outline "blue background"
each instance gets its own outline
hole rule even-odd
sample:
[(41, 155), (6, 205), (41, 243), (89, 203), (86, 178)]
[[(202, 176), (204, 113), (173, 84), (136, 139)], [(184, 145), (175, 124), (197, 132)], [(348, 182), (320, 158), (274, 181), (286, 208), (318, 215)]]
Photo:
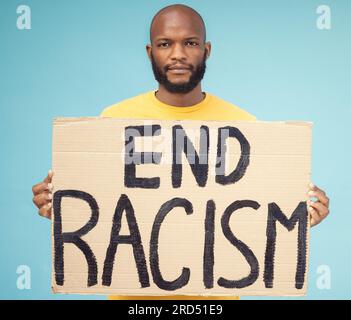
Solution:
[[(45, 299), (78, 298), (79, 296), (52, 295), (50, 289), (51, 253), (49, 220), (39, 217), (33, 204), (31, 186), (43, 179), (51, 165), (52, 119), (57, 116), (98, 116), (104, 107), (140, 93), (154, 89), (156, 85), (145, 51), (151, 18), (160, 8), (174, 2), (153, 0), (105, 1), (91, 0), (34, 0), (28, 1), (0, 0), (0, 96), (1, 116), (0, 137), (2, 150), (0, 160), (1, 165), (0, 282), (0, 298), (29, 299)], [(204, 89), (247, 110), (262, 120), (308, 120), (314, 122), (313, 164), (313, 181), (327, 192), (331, 200), (330, 217), (312, 230), (308, 299), (350, 298), (351, 277), (349, 266), (351, 262), (350, 204), (350, 157), (349, 140), (351, 108), (350, 90), (351, 52), (351, 1), (275, 0), (255, 1), (195, 0), (182, 2), (200, 11), (207, 25), (208, 38), (212, 43), (212, 53), (203, 85)], [(322, 4), (330, 5), (333, 24), (331, 30), (320, 30), (316, 27), (317, 7)], [(22, 3), (31, 7), (32, 30), (18, 30), (16, 7)], [(16, 270), (18, 265), (28, 265), (31, 269), (31, 290), (18, 290), (16, 286), (17, 277)], [(319, 290), (316, 286), (318, 265), (329, 265), (331, 272), (331, 290)]]

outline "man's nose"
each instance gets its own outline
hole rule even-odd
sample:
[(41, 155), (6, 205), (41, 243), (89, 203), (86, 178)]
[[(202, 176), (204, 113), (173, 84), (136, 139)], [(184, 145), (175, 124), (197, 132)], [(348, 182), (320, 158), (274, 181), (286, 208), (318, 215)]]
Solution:
[(174, 60), (185, 60), (186, 58), (186, 56), (184, 48), (182, 44), (177, 44), (176, 42), (173, 47), (171, 53), (171, 59)]

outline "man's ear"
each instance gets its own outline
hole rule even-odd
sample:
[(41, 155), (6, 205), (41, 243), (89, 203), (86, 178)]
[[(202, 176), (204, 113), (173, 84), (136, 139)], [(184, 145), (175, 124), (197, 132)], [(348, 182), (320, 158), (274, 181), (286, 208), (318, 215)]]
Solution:
[(207, 60), (210, 56), (211, 52), (211, 41), (210, 43), (209, 41), (205, 43), (206, 57)]
[(151, 60), (151, 56), (152, 48), (151, 44), (147, 44), (146, 47), (147, 54), (149, 59)]

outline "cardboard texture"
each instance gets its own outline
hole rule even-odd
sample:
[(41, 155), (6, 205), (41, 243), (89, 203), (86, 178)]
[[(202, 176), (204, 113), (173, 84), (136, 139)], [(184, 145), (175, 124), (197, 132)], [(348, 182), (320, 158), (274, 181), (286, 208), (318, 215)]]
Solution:
[[(142, 295), (205, 295), (209, 296), (258, 295), (300, 296), (306, 294), (307, 286), (309, 235), (310, 226), (306, 203), (311, 171), (311, 152), (312, 124), (308, 122), (177, 121), (141, 120), (102, 118), (56, 118), (53, 127), (53, 184), (54, 188), (52, 233), (53, 255), (52, 290), (56, 293)], [(174, 131), (183, 134), (182, 139), (175, 139)], [(141, 164), (129, 164), (130, 156)], [(184, 154), (184, 140), (189, 159)], [(192, 168), (188, 162), (196, 163)]]

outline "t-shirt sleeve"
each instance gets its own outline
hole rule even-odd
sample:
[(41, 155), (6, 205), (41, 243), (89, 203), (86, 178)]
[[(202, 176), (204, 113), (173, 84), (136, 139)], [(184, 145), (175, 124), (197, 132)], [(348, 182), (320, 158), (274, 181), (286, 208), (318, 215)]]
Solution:
[(110, 107), (105, 107), (100, 114), (100, 117), (111, 117), (110, 110), (109, 112)]
[(252, 121), (257, 121), (257, 120), (256, 116), (255, 116), (251, 114), (249, 114), (249, 120)]

